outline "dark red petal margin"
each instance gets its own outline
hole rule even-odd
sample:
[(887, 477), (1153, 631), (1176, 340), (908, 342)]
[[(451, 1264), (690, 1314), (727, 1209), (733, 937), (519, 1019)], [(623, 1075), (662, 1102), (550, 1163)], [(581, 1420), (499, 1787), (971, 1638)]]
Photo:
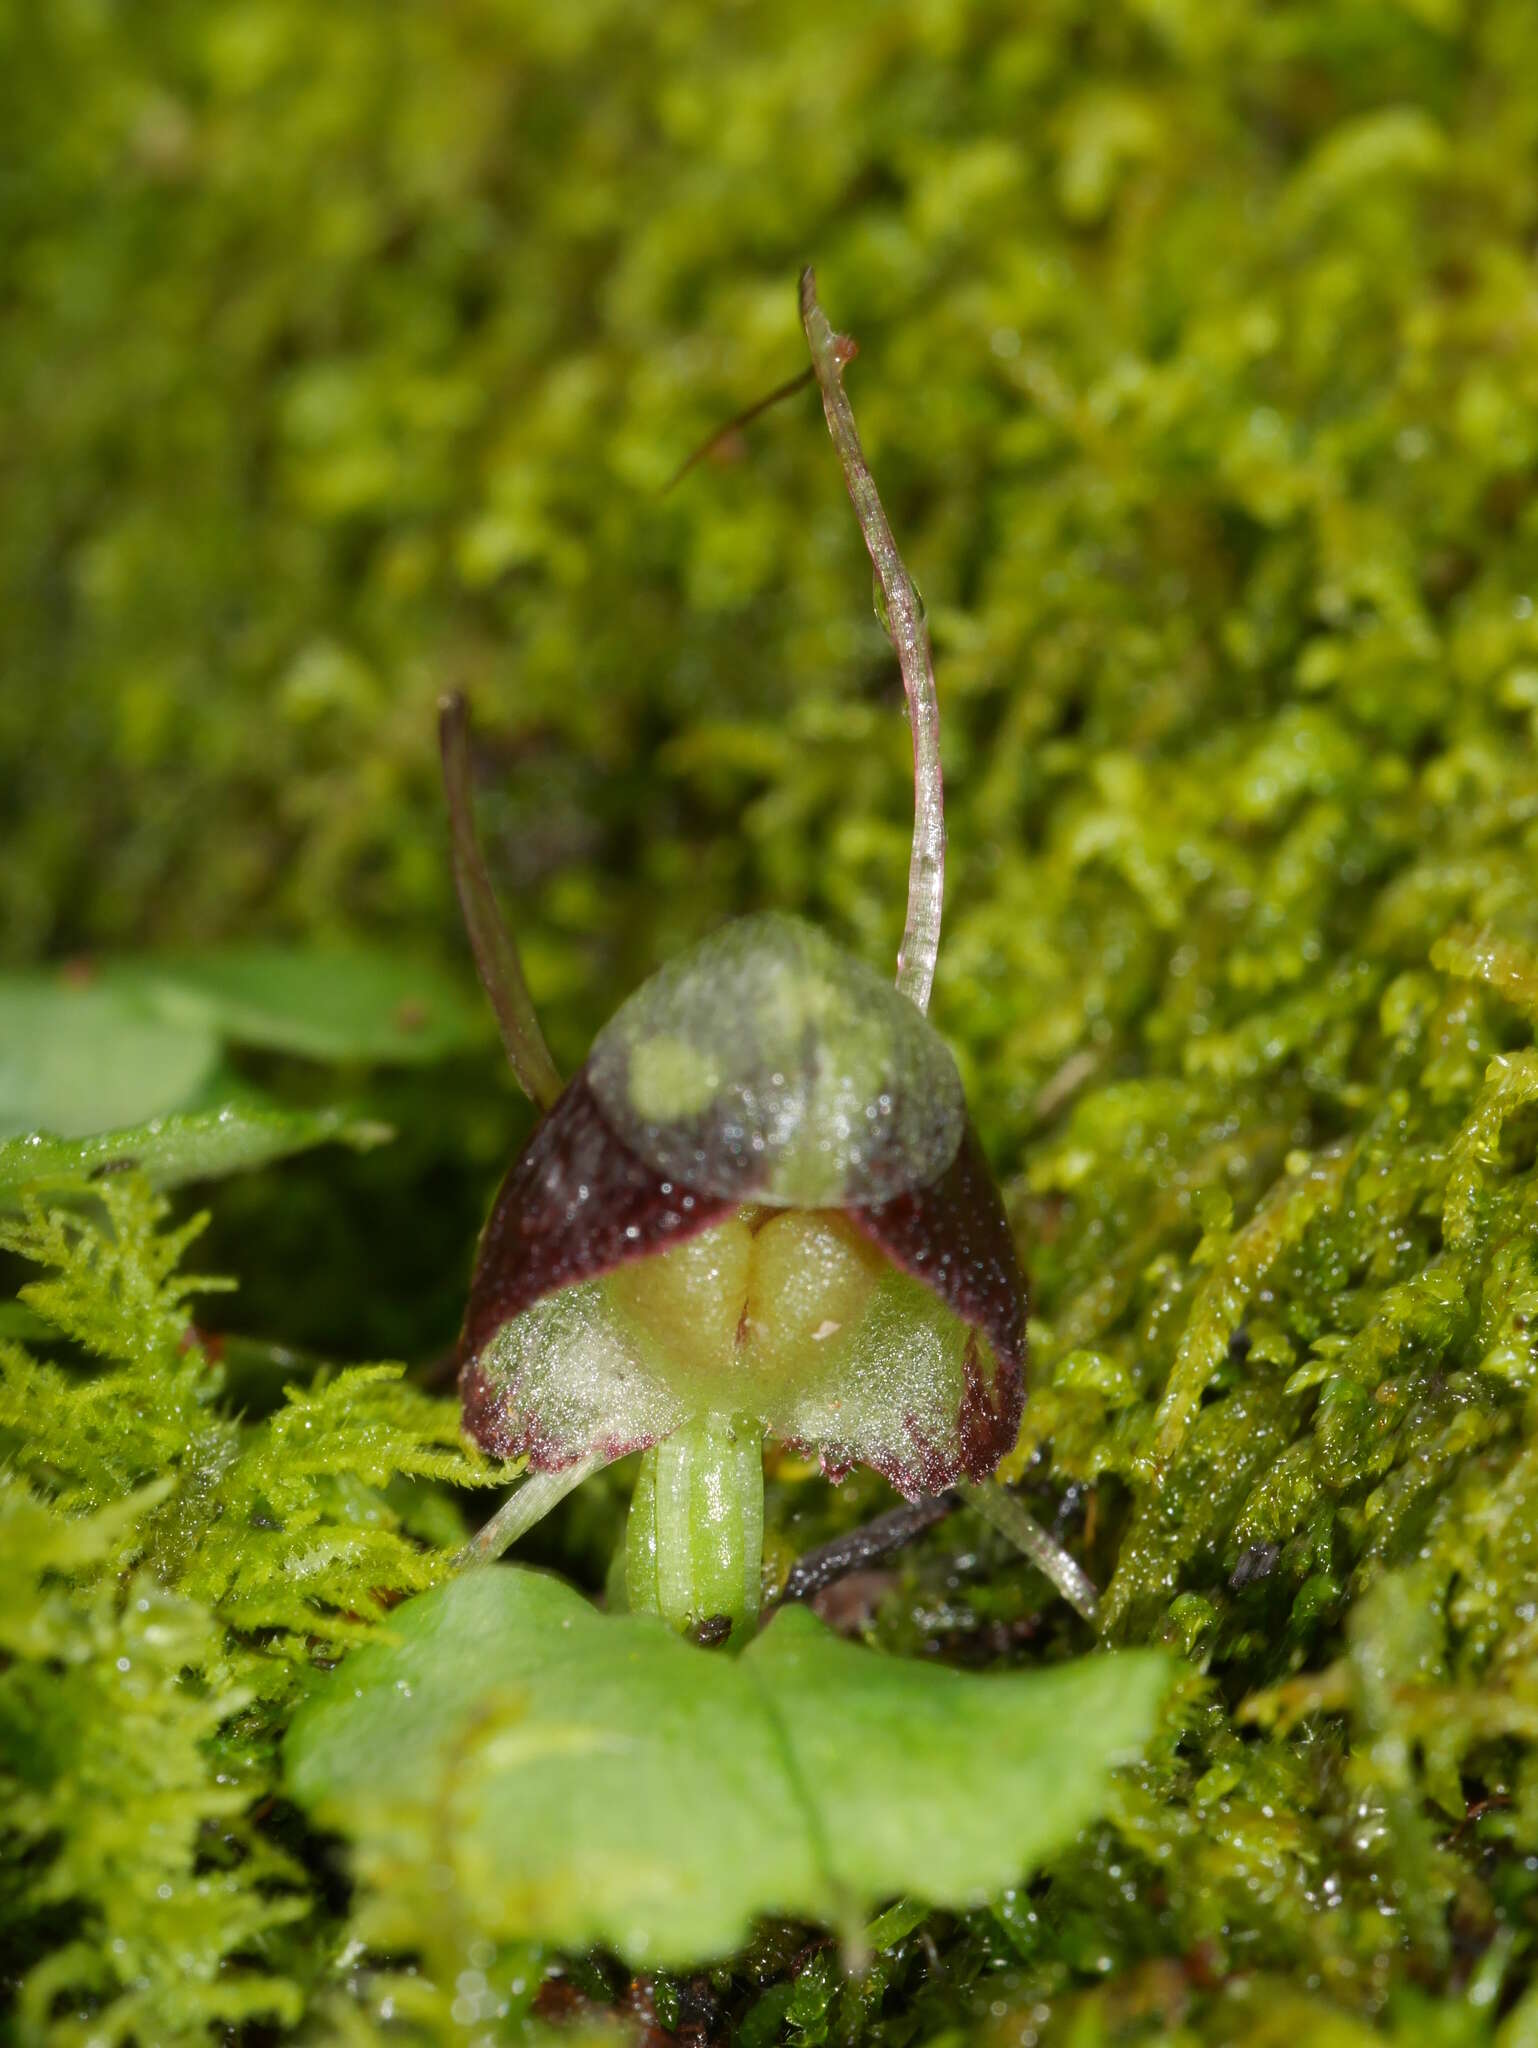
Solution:
[(986, 1335), (998, 1364), (991, 1390), (973, 1362), (961, 1419), (963, 1464), (969, 1477), (980, 1480), (991, 1475), (999, 1460), (1015, 1443), (1024, 1401), (1026, 1289), (1000, 1194), (970, 1120), (952, 1164), (925, 1188), (905, 1193), (879, 1205), (846, 1210), (847, 1218), (897, 1266), (922, 1282), (964, 1322)]
[(490, 1448), (489, 1432), (470, 1393), (474, 1360), (499, 1329), (544, 1296), (681, 1241), (735, 1210), (736, 1201), (696, 1194), (660, 1177), (623, 1142), (605, 1119), (582, 1070), (566, 1087), (504, 1179), (479, 1242), (460, 1346), (469, 1431)]

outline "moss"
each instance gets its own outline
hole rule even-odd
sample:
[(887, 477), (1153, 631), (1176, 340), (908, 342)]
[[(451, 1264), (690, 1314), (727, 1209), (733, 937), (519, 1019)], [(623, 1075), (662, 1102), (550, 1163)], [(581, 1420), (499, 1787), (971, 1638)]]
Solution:
[[(623, 993), (734, 909), (802, 911), (876, 963), (894, 954), (901, 916), (907, 748), (863, 560), (808, 398), (657, 496), (700, 434), (800, 366), (793, 275), (815, 256), (826, 303), (863, 341), (852, 394), (935, 636), (950, 807), (951, 881), (935, 1008), (1007, 1191), (1033, 1289), (1033, 1380), (1018, 1469), (1108, 1584), (1115, 1634), (1175, 1644), (1192, 1674), (1161, 1749), (1124, 1782), (1115, 1814), (1027, 1896), (904, 1934), (869, 1979), (843, 1988), (783, 1929), (675, 2008), (749, 2040), (1247, 2041), (1524, 2043), (1534, 2038), (1538, 1771), (1534, 1764), (1538, 1177), (1534, 237), (1538, 19), (1527, 0), (1065, 0), (1020, 12), (917, 0), (891, 7), (342, 9), (175, 0), (132, 18), (83, 4), (17, 11), (0, 28), (0, 117), (27, 164), (0, 192), (12, 284), (0, 333), (9, 514), (0, 533), (0, 934), (14, 960), (231, 935), (368, 932), (458, 958), (430, 736), (435, 689), (462, 682), (486, 730), (486, 800), (557, 1057), (569, 1071)], [(7, 1225), (50, 1335), (4, 1347), (7, 1852), (0, 1952), (30, 2038), (195, 2039), (216, 2028), (455, 2040), (454, 1976), (480, 1969), (516, 2017), (539, 1976), (529, 1957), (467, 1960), (413, 1871), (395, 1872), (378, 1924), (350, 1926), (323, 1853), (270, 1812), (272, 1742), (304, 1667), (438, 1571), (461, 1518), (437, 1487), (472, 1474), (446, 1406), (402, 1380), (323, 1375), (276, 1409), (185, 1337), (176, 1221), (107, 1182), (104, 1208)], [(415, 1078), (389, 1107), (403, 1145), (221, 1190), (212, 1242), (250, 1285), (227, 1313), (273, 1341), (429, 1359), (516, 1113), (464, 1069)], [(1070, 1627), (984, 1532), (959, 1524), (930, 1538), (864, 1623), (888, 1647), (984, 1660), (1056, 1653)], [(810, 1541), (877, 1503), (787, 1476), (770, 1487), (771, 1542)], [(596, 1488), (548, 1536), (547, 1560), (599, 1578), (619, 1495)], [(51, 1740), (85, 1729), (103, 1796), (65, 1784)], [(592, 1961), (560, 1980), (587, 2015), (624, 1989)]]
[(275, 1743), (313, 1659), (336, 1656), (396, 1599), (440, 1577), (455, 1536), (427, 1493), (398, 1494), (401, 1480), (484, 1484), (486, 1470), (461, 1449), (455, 1409), (402, 1384), (398, 1367), (358, 1368), (291, 1393), (267, 1419), (242, 1425), (228, 1411), (217, 1353), (189, 1321), (188, 1298), (220, 1284), (179, 1274), (178, 1259), (205, 1219), (166, 1229), (167, 1203), (130, 1178), (107, 1183), (98, 1215), (36, 1207), (0, 1222), (0, 1246), (44, 1270), (21, 1291), (56, 1359), (9, 1341), (0, 1346), (0, 1539), (5, 1559), (0, 1722), (9, 1959), (22, 2039), (187, 2042), (250, 2019), (297, 2022), (318, 1960), (284, 1947), (299, 1922), (324, 1954), (324, 1917), (314, 1878), (265, 1818), (276, 1770)]

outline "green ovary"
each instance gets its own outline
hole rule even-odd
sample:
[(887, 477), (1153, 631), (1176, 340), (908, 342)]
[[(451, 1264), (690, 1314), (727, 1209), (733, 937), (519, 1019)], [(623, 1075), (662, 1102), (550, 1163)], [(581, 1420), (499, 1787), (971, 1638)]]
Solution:
[(691, 1422), (645, 1454), (627, 1522), (625, 1568), (626, 1594), (631, 1611), (656, 1613), (675, 1628), (688, 1631), (723, 1617), (735, 1629), (752, 1626), (759, 1611), (762, 1573), (764, 1494), (761, 1437), (757, 1426), (746, 1419), (712, 1415)]

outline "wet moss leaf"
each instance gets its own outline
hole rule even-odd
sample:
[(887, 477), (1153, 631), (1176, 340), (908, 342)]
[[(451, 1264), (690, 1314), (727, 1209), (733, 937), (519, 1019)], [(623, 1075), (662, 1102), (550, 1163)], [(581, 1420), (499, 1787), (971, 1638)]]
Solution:
[(189, 1102), (214, 1069), (220, 1051), (217, 1034), (204, 1017), (162, 1015), (133, 986), (97, 981), (81, 983), (54, 972), (0, 975), (0, 1137), (46, 1129), (66, 1139), (134, 1123)]
[(99, 1179), (103, 1174), (135, 1169), (154, 1187), (164, 1188), (249, 1170), (333, 1141), (362, 1151), (390, 1139), (390, 1127), (337, 1107), (303, 1111), (251, 1098), (207, 1109), (175, 1112), (122, 1128), (69, 1138), (42, 1130), (0, 1140), (0, 1204), (30, 1188), (55, 1189)]
[(647, 1617), (603, 1616), (561, 1581), (517, 1568), (470, 1572), (392, 1615), (389, 1640), (369, 1644), (323, 1681), (294, 1721), (285, 1750), (290, 1789), (322, 1822), (351, 1836), (362, 1877), (429, 1858), (468, 1919), (492, 1937), (531, 1936), (575, 1948), (601, 1943), (639, 1965), (679, 1965), (730, 1950), (745, 1938), (756, 1915), (774, 1913), (844, 1925), (898, 1892), (957, 1908), (1001, 1890), (1070, 1840), (1097, 1813), (1111, 1766), (1149, 1736), (1168, 1670), (1159, 1655), (1100, 1656), (1039, 1672), (980, 1676), (883, 1656), (838, 1640), (802, 1607), (783, 1610), (737, 1660), (696, 1650)]
[(148, 1000), (161, 1015), (184, 1026), (205, 1028), (234, 1043), (316, 1059), (425, 1064), (485, 1039), (488, 1030), (473, 991), (424, 962), (369, 948), (248, 946), (147, 963), (135, 972)]

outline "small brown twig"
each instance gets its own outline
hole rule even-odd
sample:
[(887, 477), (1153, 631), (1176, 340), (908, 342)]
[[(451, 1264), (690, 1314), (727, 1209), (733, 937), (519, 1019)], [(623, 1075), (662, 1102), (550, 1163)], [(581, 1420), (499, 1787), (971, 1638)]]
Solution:
[(885, 1560), (952, 1513), (961, 1503), (953, 1491), (900, 1506), (799, 1556), (792, 1568), (775, 1605), (806, 1601), (847, 1575)]
[(815, 375), (814, 369), (808, 367), (790, 378), (719, 426), (687, 456), (664, 485), (661, 495), (669, 494), (697, 464), (709, 456), (735, 433), (750, 424), (766, 411), (812, 383)]

